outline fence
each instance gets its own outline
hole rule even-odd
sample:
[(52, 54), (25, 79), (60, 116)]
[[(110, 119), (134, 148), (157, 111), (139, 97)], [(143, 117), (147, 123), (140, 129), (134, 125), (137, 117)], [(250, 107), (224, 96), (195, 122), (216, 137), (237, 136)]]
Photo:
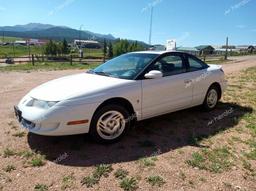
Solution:
[(33, 54), (30, 56), (26, 56), (6, 58), (0, 58), (0, 64), (6, 63), (9, 64), (17, 64), (28, 63), (32, 63), (32, 65), (35, 65), (36, 63), (49, 62), (70, 63), (71, 66), (74, 63), (84, 63), (88, 64), (95, 63), (105, 62), (106, 59), (105, 59), (101, 57), (92, 57), (88, 56), (81, 58), (77, 56), (73, 55), (61, 56), (55, 56), (37, 55), (33, 55)]

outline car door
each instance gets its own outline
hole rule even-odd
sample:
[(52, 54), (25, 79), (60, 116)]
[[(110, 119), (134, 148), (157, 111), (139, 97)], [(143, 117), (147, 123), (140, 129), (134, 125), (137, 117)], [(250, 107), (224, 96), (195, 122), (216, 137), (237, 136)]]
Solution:
[(190, 76), (186, 72), (186, 64), (184, 58), (182, 54), (174, 53), (167, 53), (149, 66), (145, 72), (146, 73), (153, 70), (158, 70), (163, 73), (163, 77), (156, 79), (146, 79), (142, 80), (142, 114), (144, 119), (155, 116), (185, 108), (189, 107), (191, 103), (192, 99), (192, 87), (188, 87), (186, 84), (190, 82)]
[(197, 58), (191, 55), (187, 55), (186, 60), (188, 64), (188, 72), (190, 75), (192, 82), (189, 84), (188, 85), (192, 87), (192, 105), (198, 105), (202, 104), (205, 98), (206, 93), (211, 83), (211, 72), (208, 71), (208, 65), (207, 65), (203, 62)]

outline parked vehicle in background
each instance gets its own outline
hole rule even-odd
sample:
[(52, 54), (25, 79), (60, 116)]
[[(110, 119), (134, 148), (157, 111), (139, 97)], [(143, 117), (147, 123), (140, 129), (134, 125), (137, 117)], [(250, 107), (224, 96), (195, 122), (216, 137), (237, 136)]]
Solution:
[(135, 119), (139, 121), (160, 115), (199, 105), (203, 105), (206, 110), (211, 110), (215, 108), (225, 89), (226, 85), (222, 68), (218, 65), (208, 65), (194, 56), (189, 54), (180, 52), (152, 51), (143, 51), (124, 54), (109, 61), (92, 70), (79, 74), (65, 77), (48, 82), (30, 91), (19, 103), (15, 108), (16, 116), (23, 127), (36, 134), (52, 136), (56, 136), (89, 133), (96, 141), (103, 142), (113, 142), (119, 140), (129, 129)]
[(14, 60), (11, 58), (7, 58), (5, 61), (6, 64), (14, 64)]

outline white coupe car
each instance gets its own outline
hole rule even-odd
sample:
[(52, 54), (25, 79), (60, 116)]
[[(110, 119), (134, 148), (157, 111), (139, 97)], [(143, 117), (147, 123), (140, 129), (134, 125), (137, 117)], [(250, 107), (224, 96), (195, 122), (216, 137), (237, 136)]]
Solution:
[(207, 65), (196, 57), (186, 53), (178, 52), (163, 52), (145, 51), (125, 54), (115, 58), (103, 64), (92, 70), (78, 74), (65, 77), (48, 82), (30, 91), (19, 103), (15, 108), (15, 113), (21, 125), (29, 131), (36, 134), (51, 136), (57, 136), (89, 133), (96, 141), (105, 142), (113, 142), (121, 138), (127, 131), (134, 121), (138, 121), (195, 106), (199, 105), (203, 105), (205, 109), (211, 110), (215, 107), (223, 92), (226, 86), (223, 69), (218, 65)]

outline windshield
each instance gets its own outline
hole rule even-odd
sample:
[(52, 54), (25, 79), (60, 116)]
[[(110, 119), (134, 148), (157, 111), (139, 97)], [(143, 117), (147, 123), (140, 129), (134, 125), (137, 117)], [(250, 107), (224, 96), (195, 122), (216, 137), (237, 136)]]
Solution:
[(93, 73), (100, 75), (103, 75), (113, 77), (124, 79), (129, 79), (131, 80), (135, 78), (152, 60), (158, 56), (157, 54), (153, 54), (133, 53), (128, 53), (130, 54), (125, 54), (108, 61), (105, 63), (92, 70), (88, 72)]

